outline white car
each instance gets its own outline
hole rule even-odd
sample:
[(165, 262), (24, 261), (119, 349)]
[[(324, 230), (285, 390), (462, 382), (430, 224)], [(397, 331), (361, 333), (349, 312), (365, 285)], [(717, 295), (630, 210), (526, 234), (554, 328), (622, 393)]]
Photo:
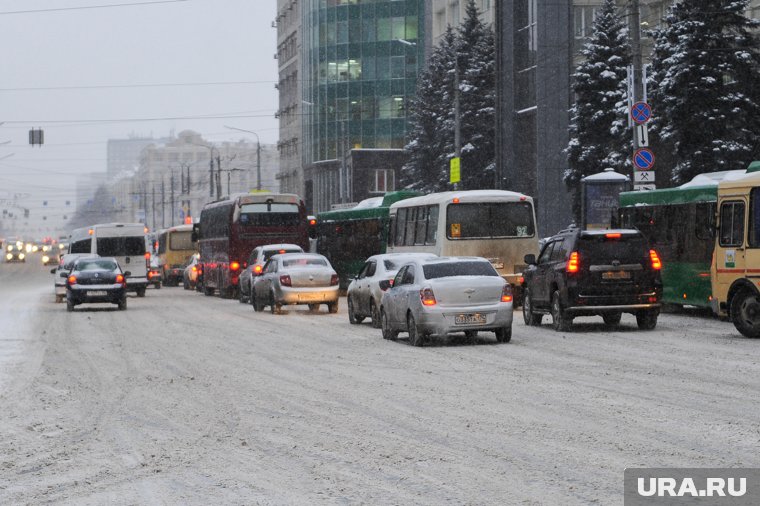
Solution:
[(262, 311), (265, 305), (270, 305), (272, 313), (279, 313), (282, 305), (301, 304), (308, 304), (311, 311), (316, 311), (320, 304), (326, 304), (330, 313), (337, 313), (338, 309), (339, 286), (338, 275), (324, 256), (318, 254), (302, 253), (287, 253), (273, 255), (264, 266), (262, 274), (254, 278), (251, 294), (254, 311)]
[(359, 324), (367, 317), (371, 318), (372, 326), (377, 329), (381, 327), (379, 307), (383, 293), (389, 289), (400, 267), (407, 263), (417, 259), (438, 258), (434, 253), (392, 253), (390, 254), (380, 254), (369, 257), (358, 274), (350, 283), (347, 290), (348, 315), (350, 323)]
[(435, 335), (442, 337), (454, 332), (463, 332), (470, 337), (474, 337), (478, 331), (493, 331), (498, 342), (509, 342), (512, 334), (513, 298), (511, 287), (499, 274), (487, 259), (479, 257), (443, 257), (415, 260), (402, 266), (394, 279), (393, 286), (385, 292), (381, 300), (380, 314), (383, 338), (395, 340), (399, 332), (408, 332), (410, 345), (421, 346), (428, 336)]

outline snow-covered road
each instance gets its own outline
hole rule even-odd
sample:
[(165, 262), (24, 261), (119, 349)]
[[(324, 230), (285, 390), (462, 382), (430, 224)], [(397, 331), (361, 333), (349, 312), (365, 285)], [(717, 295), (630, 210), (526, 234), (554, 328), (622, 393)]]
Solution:
[(627, 314), (620, 329), (609, 331), (599, 318), (581, 319), (572, 333), (558, 334), (547, 325), (527, 329), (517, 311), (512, 343), (497, 345), (489, 332), (472, 344), (463, 338), (421, 349), (383, 339), (370, 325), (349, 326), (343, 299), (339, 315), (311, 314), (300, 308), (281, 315), (253, 312), (251, 306), (174, 288), (150, 289), (145, 299), (130, 297), (126, 313), (104, 305), (66, 313), (64, 305), (53, 303), (51, 275), (38, 265), (0, 265), (0, 504), (355, 504), (622, 504), (623, 470), (627, 467), (757, 467), (760, 450), (760, 342), (741, 338), (731, 324), (699, 316), (663, 315), (655, 332), (641, 332)]

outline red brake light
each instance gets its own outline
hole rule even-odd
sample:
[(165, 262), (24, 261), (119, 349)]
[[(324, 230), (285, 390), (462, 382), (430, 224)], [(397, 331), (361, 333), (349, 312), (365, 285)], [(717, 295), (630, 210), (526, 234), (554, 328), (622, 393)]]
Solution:
[(116, 283), (119, 284), (123, 284), (124, 282), (124, 277), (122, 274), (118, 274), (116, 277)]
[(72, 275), (68, 277), (67, 282), (71, 285), (76, 284), (77, 280), (76, 276)]
[(525, 278), (523, 276), (519, 276), (521, 277), (518, 277), (518, 284), (520, 284), (521, 285), (525, 283)]
[(313, 226), (316, 225), (316, 221), (315, 219), (311, 219), (310, 221), (309, 219), (309, 224)]
[(150, 260), (151, 256), (150, 252), (146, 252), (144, 255), (144, 256), (146, 260)]
[(421, 301), (424, 306), (434, 306), (437, 302), (435, 298), (434, 294), (431, 288), (422, 288), (420, 292)]
[(332, 276), (331, 274), (330, 286), (334, 286), (339, 284), (339, 278), (337, 274), (333, 274)]
[(622, 236), (622, 234), (620, 233), (608, 233), (604, 236), (608, 239), (620, 239)]
[(232, 271), (236, 271), (240, 269), (240, 263), (236, 261), (234, 261), (230, 263), (230, 268)]
[(566, 266), (566, 272), (571, 273), (578, 273), (580, 266), (580, 261), (579, 252), (575, 251), (571, 253), (571, 254)]
[(652, 264), (652, 268), (655, 270), (660, 270), (662, 267), (662, 263), (658, 255), (654, 249), (651, 249), (649, 253)]
[(283, 286), (288, 286), (288, 287), (292, 286), (291, 279), (289, 275), (281, 275), (279, 279), (280, 279), (280, 284)]
[(512, 302), (513, 298), (511, 286), (508, 282), (503, 288), (501, 298), (501, 302)]

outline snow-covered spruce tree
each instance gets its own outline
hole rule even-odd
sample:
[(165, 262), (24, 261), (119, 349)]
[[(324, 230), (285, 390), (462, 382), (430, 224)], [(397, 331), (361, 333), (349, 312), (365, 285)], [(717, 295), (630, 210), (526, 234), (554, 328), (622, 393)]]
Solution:
[(461, 124), (462, 189), (469, 189), (493, 188), (495, 183), (494, 177), (495, 163), (495, 115), (496, 93), (495, 37), (492, 28), (483, 24), (474, 0), (469, 0), (466, 6), (466, 16), (458, 31), (459, 47), (458, 54)]
[(573, 75), (572, 89), (575, 94), (575, 103), (571, 110), (570, 137), (567, 149), (569, 168), (565, 175), (565, 184), (574, 193), (573, 210), (576, 220), (580, 220), (581, 208), (580, 182), (583, 177), (600, 172), (607, 168), (612, 168), (619, 172), (625, 173), (632, 148), (631, 131), (627, 128), (626, 105), (626, 69), (631, 61), (630, 50), (625, 22), (618, 12), (614, 0), (605, 0), (593, 23), (593, 32), (581, 51), (584, 58)]
[(409, 153), (409, 159), (402, 169), (400, 181), (402, 187), (428, 192), (440, 191), (447, 188), (448, 182), (447, 163), (442, 161), (450, 143), (453, 147), (453, 101), (454, 79), (452, 69), (457, 41), (454, 31), (450, 26), (443, 36), (440, 44), (435, 47), (428, 61), (428, 68), (419, 75), (416, 95), (409, 105), (408, 116), (410, 127), (409, 141), (406, 148)]
[(759, 24), (745, 16), (748, 0), (680, 0), (673, 5), (666, 17), (664, 27), (655, 33), (655, 45), (653, 53), (653, 74), (650, 94), (653, 107), (654, 129), (665, 146), (671, 148), (674, 161), (672, 182), (679, 185), (700, 173), (743, 168), (757, 155), (760, 144), (760, 88), (760, 61), (757, 38), (752, 31)]

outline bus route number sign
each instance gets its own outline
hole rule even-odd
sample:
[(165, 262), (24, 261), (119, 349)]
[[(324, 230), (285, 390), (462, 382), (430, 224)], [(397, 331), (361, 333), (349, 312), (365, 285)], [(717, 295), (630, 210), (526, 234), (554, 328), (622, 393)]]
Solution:
[(451, 227), (451, 237), (453, 238), (457, 238), (461, 237), (461, 224), (457, 223), (452, 223), (450, 229)]
[(455, 184), (461, 182), (461, 160), (459, 157), (455, 157), (450, 160), (450, 184)]

